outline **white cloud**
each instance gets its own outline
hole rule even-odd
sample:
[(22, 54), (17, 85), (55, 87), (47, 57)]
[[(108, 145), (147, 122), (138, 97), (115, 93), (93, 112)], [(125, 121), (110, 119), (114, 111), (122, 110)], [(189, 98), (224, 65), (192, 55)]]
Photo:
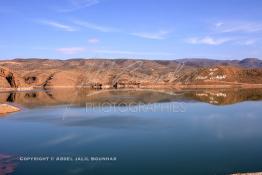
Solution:
[(247, 46), (256, 44), (257, 40), (258, 39), (242, 39), (237, 42), (235, 43), (241, 45), (246, 45)]
[(221, 26), (225, 23), (221, 22), (218, 22), (214, 24), (216, 25), (214, 26), (219, 27)]
[(176, 53), (164, 52), (140, 52), (134, 51), (118, 50), (94, 50), (94, 52), (98, 53), (113, 54), (131, 55), (155, 55), (170, 56), (174, 56), (175, 54)]
[(68, 54), (69, 55), (73, 54), (77, 54), (85, 51), (86, 49), (87, 48), (79, 47), (71, 47), (67, 48), (58, 48), (55, 50), (63, 54)]
[(69, 25), (67, 25), (54, 21), (46, 20), (41, 20), (40, 23), (56, 28), (64, 31), (71, 32), (78, 30), (74, 27)]
[(58, 9), (58, 12), (71, 12), (82, 9), (89, 7), (90, 7), (99, 3), (99, 0), (69, 0), (69, 7), (60, 9)]
[(256, 40), (254, 39), (249, 39), (251, 40), (247, 40), (243, 43), (246, 45), (252, 45), (256, 43)]
[(72, 4), (76, 7), (89, 7), (93, 5), (97, 4), (100, 2), (97, 0), (70, 0)]
[(74, 20), (76, 21), (73, 21), (73, 23), (82, 27), (83, 27), (94, 30), (102, 32), (115, 32), (119, 30), (116, 29), (111, 27), (103, 26), (96, 24), (85, 21), (78, 20)]
[(88, 41), (88, 43), (93, 44), (99, 43), (101, 41), (97, 38), (89, 38)]
[(132, 33), (130, 34), (136, 36), (147, 39), (151, 39), (160, 40), (165, 39), (170, 32), (166, 31), (161, 31), (157, 32), (142, 32)]
[(215, 28), (216, 31), (219, 32), (223, 33), (240, 32), (248, 33), (257, 32), (261, 32), (262, 30), (262, 23), (258, 22), (243, 22), (245, 21), (239, 22), (230, 21), (228, 22), (218, 22), (214, 24)]
[(194, 37), (186, 39), (186, 43), (187, 42), (191, 44), (199, 44), (214, 45), (219, 45), (223, 44), (232, 40), (233, 39), (227, 38), (214, 38), (207, 36), (205, 37)]

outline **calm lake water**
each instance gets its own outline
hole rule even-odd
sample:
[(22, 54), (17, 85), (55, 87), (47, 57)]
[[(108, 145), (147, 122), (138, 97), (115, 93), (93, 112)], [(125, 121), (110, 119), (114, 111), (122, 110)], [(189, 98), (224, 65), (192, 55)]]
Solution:
[[(22, 108), (21, 112), (0, 116), (0, 175), (9, 174), (19, 175), (38, 174), (84, 174), (99, 175), (110, 174), (129, 175), (139, 174), (162, 175), (186, 174), (191, 175), (228, 174), (238, 172), (251, 172), (262, 171), (262, 93), (262, 89), (248, 90), (217, 90), (183, 91), (120, 90), (106, 91), (100, 91), (60, 89), (61, 90), (24, 92), (12, 92), (0, 93), (0, 103), (7, 102)], [(42, 159), (30, 161), (29, 158)]]

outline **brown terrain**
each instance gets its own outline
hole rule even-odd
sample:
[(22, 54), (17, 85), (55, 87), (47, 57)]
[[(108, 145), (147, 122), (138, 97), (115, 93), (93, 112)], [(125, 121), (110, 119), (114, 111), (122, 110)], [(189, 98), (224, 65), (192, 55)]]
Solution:
[(14, 106), (7, 104), (0, 104), (0, 117), (4, 114), (8, 113), (15, 112), (19, 111), (20, 109)]
[(87, 87), (93, 89), (124, 88), (163, 88), (167, 87), (186, 88), (200, 88), (217, 87), (248, 86), (261, 87), (262, 81), (262, 61), (254, 58), (250, 58), (239, 61), (237, 60), (225, 60), (193, 59), (185, 59), (165, 61), (153, 60), (110, 59), (77, 59), (61, 60), (39, 59), (19, 59), (0, 61), (0, 90), (25, 90), (37, 88), (43, 89), (47, 89), (59, 87)]

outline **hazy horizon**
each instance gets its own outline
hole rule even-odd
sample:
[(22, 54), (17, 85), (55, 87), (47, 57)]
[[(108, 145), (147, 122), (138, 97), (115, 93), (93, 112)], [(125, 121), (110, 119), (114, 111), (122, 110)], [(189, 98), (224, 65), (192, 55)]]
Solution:
[(123, 59), (128, 60), (143, 60), (160, 61), (169, 61), (182, 60), (186, 59), (187, 60), (193, 59), (194, 60), (209, 60), (232, 61), (236, 60), (239, 61), (246, 59), (255, 59), (262, 60), (261, 58), (254, 58), (248, 57), (250, 58), (244, 58), (226, 59), (208, 58), (175, 58), (171, 59), (165, 58), (167, 59), (147, 58), (138, 58), (140, 57), (134, 58), (130, 58), (124, 57), (126, 58), (117, 57), (113, 58), (105, 57), (103, 58), (99, 57), (88, 57), (70, 58), (53, 58), (43, 57), (39, 57), (37, 58), (0, 58), (0, 61), (4, 61), (21, 60), (28, 60), (33, 59), (46, 60), (44, 59), (53, 60), (60, 60), (64, 61), (68, 60), (87, 59), (85, 60), (91, 59), (89, 60), (94, 59), (100, 60), (98, 59), (104, 60), (102, 59), (109, 60), (119, 60)]

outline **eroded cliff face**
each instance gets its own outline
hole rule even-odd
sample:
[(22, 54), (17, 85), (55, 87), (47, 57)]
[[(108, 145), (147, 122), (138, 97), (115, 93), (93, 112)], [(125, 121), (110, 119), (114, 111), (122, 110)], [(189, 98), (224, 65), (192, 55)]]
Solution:
[(214, 65), (201, 67), (174, 61), (135, 60), (121, 59), (117, 60), (95, 59), (83, 59), (61, 60), (35, 59), (23, 60), (19, 60), (4, 61), (0, 61), (0, 88), (4, 89), (13, 88), (42, 88), (47, 89), (55, 87), (87, 87), (95, 89), (108, 88), (153, 88), (173, 86), (177, 86), (181, 84), (217, 84), (240, 83), (262, 84), (262, 68), (253, 68), (239, 67), (231, 65)]
[(15, 84), (14, 78), (12, 73), (6, 69), (2, 68), (0, 68), (0, 83), (1, 87), (6, 88), (16, 87), (14, 86)]
[(24, 78), (21, 78), (23, 77), (19, 76), (19, 74), (14, 72), (7, 68), (0, 67), (0, 88), (15, 88), (24, 87), (28, 87), (27, 83), (25, 82)]

